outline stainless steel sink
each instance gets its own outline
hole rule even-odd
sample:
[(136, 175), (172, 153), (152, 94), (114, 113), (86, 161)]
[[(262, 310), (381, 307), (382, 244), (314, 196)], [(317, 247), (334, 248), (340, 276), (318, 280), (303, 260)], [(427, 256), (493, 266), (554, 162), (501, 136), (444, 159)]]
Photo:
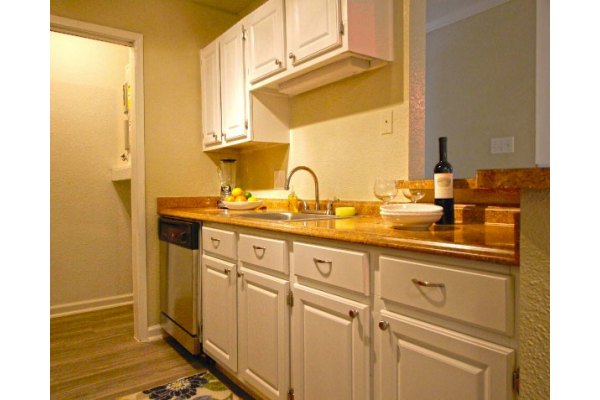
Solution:
[(280, 212), (267, 212), (263, 213), (247, 213), (235, 215), (239, 217), (247, 218), (270, 221), (298, 221), (321, 220), (336, 219), (341, 218), (334, 215), (316, 214), (302, 213)]

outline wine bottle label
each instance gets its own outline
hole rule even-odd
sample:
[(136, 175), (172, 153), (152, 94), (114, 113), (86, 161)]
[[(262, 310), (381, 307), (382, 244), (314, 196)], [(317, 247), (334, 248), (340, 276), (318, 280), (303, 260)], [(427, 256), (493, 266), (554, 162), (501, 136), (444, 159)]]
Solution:
[(453, 198), (453, 173), (439, 173), (434, 175), (434, 197), (437, 199), (449, 199)]

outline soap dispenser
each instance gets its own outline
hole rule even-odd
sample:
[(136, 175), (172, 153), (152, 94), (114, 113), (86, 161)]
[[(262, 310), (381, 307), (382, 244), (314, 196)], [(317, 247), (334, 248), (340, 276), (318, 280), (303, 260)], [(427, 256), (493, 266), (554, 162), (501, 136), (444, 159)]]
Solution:
[(299, 201), (292, 186), (290, 189), (288, 196), (288, 211), (296, 213), (299, 212), (299, 207), (298, 209)]

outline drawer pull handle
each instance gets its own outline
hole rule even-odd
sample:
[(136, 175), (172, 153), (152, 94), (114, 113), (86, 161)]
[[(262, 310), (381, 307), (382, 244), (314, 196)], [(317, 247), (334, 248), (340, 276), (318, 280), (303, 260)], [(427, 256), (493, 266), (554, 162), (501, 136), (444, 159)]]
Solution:
[(349, 313), (350, 318), (354, 318), (358, 317), (359, 313), (359, 311), (354, 309), (350, 309), (348, 315)]
[(315, 257), (313, 258), (314, 262), (319, 263), (332, 264), (332, 261), (331, 260), (327, 260), (321, 259)]
[(382, 331), (387, 330), (389, 326), (389, 323), (386, 321), (382, 321), (384, 320), (380, 321), (379, 320), (378, 326)]
[(226, 268), (224, 270), (225, 275), (228, 275), (229, 277), (231, 270), (227, 268)]
[(220, 239), (213, 237), (210, 238), (213, 244), (213, 246), (218, 247), (220, 243)]
[(266, 249), (267, 248), (260, 246), (254, 245), (252, 246), (255, 251), (258, 250), (260, 250), (265, 251)]
[(445, 284), (443, 283), (435, 283), (426, 281), (422, 281), (415, 278), (413, 278), (412, 281), (414, 284), (425, 287), (434, 287), (445, 288)]

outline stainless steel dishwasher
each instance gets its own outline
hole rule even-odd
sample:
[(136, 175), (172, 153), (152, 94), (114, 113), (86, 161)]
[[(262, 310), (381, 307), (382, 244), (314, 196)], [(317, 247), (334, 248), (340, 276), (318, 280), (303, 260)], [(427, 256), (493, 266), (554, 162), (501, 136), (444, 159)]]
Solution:
[(196, 222), (163, 217), (159, 217), (159, 238), (161, 242), (160, 258), (161, 302), (161, 328), (178, 342), (192, 354), (199, 354), (201, 340), (199, 295), (200, 287), (199, 280), (200, 274), (199, 261), (200, 223)]

